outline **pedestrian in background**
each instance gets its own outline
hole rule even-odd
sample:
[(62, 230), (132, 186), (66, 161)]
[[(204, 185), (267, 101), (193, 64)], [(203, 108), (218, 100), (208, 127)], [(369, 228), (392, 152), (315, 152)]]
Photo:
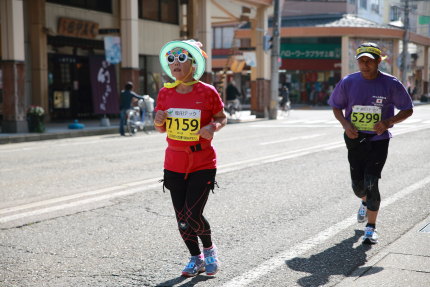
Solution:
[[(392, 136), (388, 129), (411, 116), (413, 112), (413, 104), (407, 91), (400, 81), (393, 76), (378, 70), (382, 57), (382, 52), (378, 45), (373, 43), (362, 43), (356, 51), (356, 58), (360, 72), (353, 73), (343, 78), (336, 86), (329, 100), (329, 104), (333, 109), (334, 116), (341, 124), (344, 130), (344, 137), (348, 153), (348, 158), (352, 183), (352, 188), (356, 196), (362, 200), (357, 216), (357, 222), (367, 222), (362, 240), (363, 244), (375, 244), (378, 240), (378, 235), (376, 231), (376, 222), (381, 200), (378, 184), (382, 170), (387, 159), (389, 142)], [(394, 108), (400, 110), (396, 115)]]
[(239, 98), (241, 97), (241, 94), (235, 84), (234, 80), (231, 80), (227, 86), (226, 91), (226, 97), (228, 109), (228, 111), (231, 115), (234, 114), (234, 111), (238, 111), (240, 108), (240, 102)]
[(285, 85), (284, 85), (281, 90), (281, 97), (280, 106), (283, 111), (288, 110), (289, 108), (290, 103), (289, 94), (289, 90), (287, 86)]
[[(225, 126), (227, 121), (222, 100), (214, 86), (198, 81), (205, 70), (206, 54), (201, 48), (202, 44), (193, 40), (187, 41), (173, 41), (164, 45), (160, 52), (160, 62), (163, 69), (175, 82), (165, 84), (158, 94), (154, 124), (157, 131), (162, 132), (167, 132), (167, 140), (168, 146), (165, 152), (164, 171), (164, 185), (170, 192), (175, 212), (180, 234), (191, 255), (190, 261), (182, 271), (182, 276), (191, 277), (205, 271), (207, 275), (215, 275), (219, 268), (219, 263), (217, 247), (212, 241), (212, 232), (208, 221), (203, 215), (203, 211), (209, 196), (210, 191), (214, 189), (216, 170), (216, 154), (211, 142), (215, 133)], [(199, 238), (203, 246), (203, 254), (199, 245)]]
[(133, 83), (129, 81), (125, 85), (124, 90), (121, 91), (120, 98), (120, 115), (119, 132), (121, 136), (125, 136), (124, 126), (126, 122), (126, 111), (132, 107), (133, 100), (145, 99), (143, 97), (138, 95), (132, 90), (133, 88)]

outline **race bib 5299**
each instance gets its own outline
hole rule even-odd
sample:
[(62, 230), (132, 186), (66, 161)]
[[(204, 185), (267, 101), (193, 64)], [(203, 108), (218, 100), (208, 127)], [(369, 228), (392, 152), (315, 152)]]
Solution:
[(381, 108), (376, 106), (363, 106), (355, 105), (357, 106), (353, 106), (351, 117), (351, 121), (352, 123), (358, 130), (363, 131), (374, 131), (373, 127), (377, 122), (381, 120)]
[(167, 110), (168, 116), (166, 122), (166, 129), (168, 138), (181, 141), (199, 141), (199, 136), (194, 134), (200, 129), (201, 110), (191, 109), (172, 108)]

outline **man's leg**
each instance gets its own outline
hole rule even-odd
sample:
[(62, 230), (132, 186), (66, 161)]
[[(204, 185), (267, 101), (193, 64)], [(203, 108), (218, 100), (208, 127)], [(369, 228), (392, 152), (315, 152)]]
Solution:
[(125, 119), (125, 114), (126, 114), (125, 110), (122, 109), (120, 112), (120, 116), (119, 129), (120, 135), (125, 135), (124, 129)]

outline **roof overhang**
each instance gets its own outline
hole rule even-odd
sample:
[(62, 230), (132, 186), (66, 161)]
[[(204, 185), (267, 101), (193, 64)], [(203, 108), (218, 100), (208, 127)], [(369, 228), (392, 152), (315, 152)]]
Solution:
[[(302, 37), (328, 37), (339, 36), (337, 37), (346, 36), (355, 37), (378, 38), (388, 38), (403, 39), (404, 30), (400, 29), (372, 28), (366, 27), (285, 27), (281, 29), (281, 38)], [(412, 42), (419, 45), (430, 46), (430, 38), (416, 34), (416, 33), (409, 32), (410, 42)], [(249, 38), (251, 37), (251, 29), (240, 29), (236, 31), (236, 38), (240, 39)]]

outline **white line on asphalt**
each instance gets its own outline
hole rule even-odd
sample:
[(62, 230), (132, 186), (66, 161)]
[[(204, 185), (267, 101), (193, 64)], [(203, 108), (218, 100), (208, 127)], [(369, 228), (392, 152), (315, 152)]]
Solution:
[(104, 200), (112, 199), (117, 197), (130, 195), (145, 190), (159, 186), (159, 184), (153, 184), (144, 187), (144, 188), (141, 187), (124, 190), (115, 193), (100, 195), (96, 197), (83, 199), (73, 202), (65, 203), (48, 207), (45, 207), (41, 209), (37, 209), (0, 218), (0, 224), (28, 217), (39, 215), (72, 208), (79, 206)]
[[(313, 248), (334, 237), (339, 233), (356, 223), (356, 213), (340, 222), (322, 231), (315, 236), (295, 245), (291, 248), (280, 253), (276, 256), (265, 261), (256, 267), (233, 279), (224, 284), (223, 287), (238, 287), (245, 286), (275, 270), (285, 265), (285, 260), (290, 260), (303, 254)], [(428, 184), (430, 184), (430, 176), (429, 176), (403, 189), (392, 196), (384, 200), (381, 204), (381, 208), (384, 208), (412, 193), (417, 190), (423, 188)]]
[[(92, 191), (84, 192), (66, 196), (45, 200), (13, 207), (5, 208), (0, 210), (0, 215), (3, 214), (11, 213), (23, 210), (35, 208), (54, 204), (62, 202), (70, 201), (75, 200), (86, 197), (95, 196), (105, 193), (111, 192), (115, 192), (119, 190), (123, 190), (128, 188), (132, 188), (138, 186), (152, 184), (160, 180), (160, 178), (155, 178), (134, 182), (96, 190)], [(2, 222), (4, 218), (0, 218), (0, 222)]]
[(322, 128), (337, 128), (341, 126), (340, 123), (336, 123), (338, 124), (292, 124), (272, 125), (252, 125), (252, 127), (257, 127), (262, 128), (260, 127), (269, 128)]
[[(85, 204), (132, 194), (145, 191), (160, 184), (154, 183), (161, 178), (154, 178), (96, 190), (37, 202), (27, 204), (3, 209), (0, 210), (0, 214), (10, 214), (0, 218), (0, 224), (36, 215), (45, 214), (51, 212), (73, 207)], [(344, 146), (343, 140), (330, 143), (312, 146), (305, 148), (261, 157), (238, 161), (220, 166), (217, 173), (220, 174), (243, 169), (258, 165), (307, 155), (325, 150), (335, 149)], [(406, 128), (396, 131), (396, 135), (407, 133), (429, 128), (429, 126), (421, 126), (416, 128)], [(48, 206), (53, 204), (60, 204), (57, 206)], [(28, 209), (34, 209), (29, 211)]]
[[(9, 222), (32, 216), (44, 214), (56, 211), (75, 207), (86, 204), (136, 193), (145, 191), (160, 185), (156, 183), (160, 178), (146, 179), (148, 180), (139, 181), (112, 187), (56, 198), (3, 209), (0, 210), (0, 214), (10, 214), (0, 218), (0, 224)], [(288, 158), (293, 158), (320, 151), (329, 148), (335, 148), (339, 146), (339, 142), (313, 146), (307, 148), (286, 152), (271, 155), (232, 163), (220, 166), (217, 173), (221, 174), (232, 171), (235, 171), (264, 163), (279, 161)], [(48, 206), (53, 204), (59, 204), (55, 206)]]
[(267, 142), (263, 142), (258, 145), (265, 145), (281, 143), (286, 142), (298, 140), (308, 139), (317, 137), (325, 135), (326, 134), (316, 134), (307, 136), (294, 137), (281, 140)]

